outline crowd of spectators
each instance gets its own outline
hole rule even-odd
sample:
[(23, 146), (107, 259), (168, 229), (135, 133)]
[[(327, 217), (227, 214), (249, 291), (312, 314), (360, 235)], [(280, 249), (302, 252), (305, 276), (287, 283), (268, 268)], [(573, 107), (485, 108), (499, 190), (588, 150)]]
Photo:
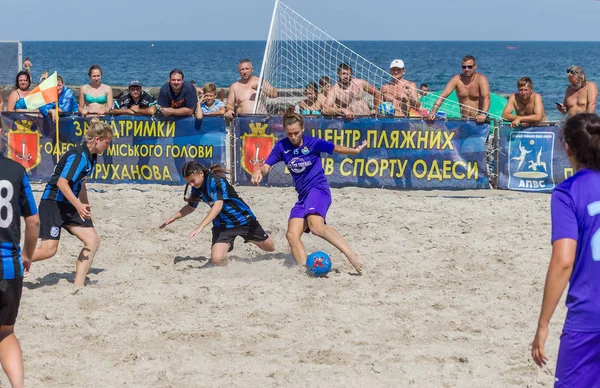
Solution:
[[(53, 120), (60, 114), (71, 114), (78, 113), (84, 116), (115, 115), (142, 115), (191, 116), (201, 119), (205, 116), (222, 115), (230, 120), (235, 115), (268, 112), (264, 102), (278, 97), (278, 90), (267, 81), (260, 82), (249, 59), (241, 59), (237, 68), (240, 78), (229, 87), (225, 102), (218, 99), (223, 93), (219, 94), (215, 83), (207, 83), (200, 88), (195, 81), (186, 81), (182, 70), (174, 69), (170, 72), (168, 81), (161, 87), (157, 98), (143, 89), (143, 85), (137, 80), (131, 81), (127, 89), (114, 99), (112, 87), (102, 83), (102, 68), (93, 64), (88, 70), (89, 82), (79, 89), (79, 102), (60, 74), (58, 78), (58, 106), (54, 102), (35, 110)], [(452, 92), (456, 92), (462, 118), (483, 122), (487, 120), (491, 103), (489, 82), (486, 76), (478, 72), (476, 59), (472, 56), (465, 56), (462, 60), (462, 71), (451, 78), (437, 97), (431, 109), (422, 109), (420, 98), (431, 93), (426, 83), (417, 84), (404, 78), (406, 68), (403, 59), (394, 59), (390, 65), (390, 80), (379, 89), (366, 80), (354, 77), (352, 65), (341, 62), (337, 68), (337, 80), (332, 81), (327, 75), (305, 85), (303, 99), (296, 104), (295, 111), (303, 115), (328, 115), (348, 118), (382, 113), (377, 109), (382, 104), (391, 104), (393, 115), (397, 117), (420, 117), (432, 120), (443, 117), (438, 111), (441, 105)], [(516, 126), (524, 126), (547, 120), (541, 95), (533, 92), (533, 81), (526, 76), (517, 80), (517, 92), (509, 96), (501, 117)], [(598, 92), (596, 84), (588, 80), (584, 70), (578, 66), (572, 66), (567, 69), (568, 86), (563, 101), (556, 103), (556, 110), (570, 117), (578, 113), (594, 113)], [(27, 59), (27, 67), (16, 75), (14, 88), (5, 104), (0, 94), (0, 109), (12, 112), (33, 112), (26, 107), (25, 98), (31, 90), (31, 61)], [(39, 81), (43, 81), (49, 76), (46, 70)]]

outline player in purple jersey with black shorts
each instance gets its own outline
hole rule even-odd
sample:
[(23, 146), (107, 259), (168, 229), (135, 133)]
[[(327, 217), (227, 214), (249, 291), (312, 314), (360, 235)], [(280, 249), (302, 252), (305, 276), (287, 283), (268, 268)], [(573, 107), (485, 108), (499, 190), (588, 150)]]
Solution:
[(367, 141), (363, 142), (355, 148), (340, 146), (319, 138), (315, 138), (303, 135), (304, 125), (302, 116), (295, 113), (293, 107), (288, 109), (283, 117), (283, 123), (287, 137), (277, 142), (264, 164), (255, 170), (251, 181), (258, 185), (274, 164), (284, 161), (294, 180), (296, 190), (298, 194), (298, 200), (290, 212), (286, 236), (295, 259), (299, 265), (305, 265), (307, 256), (304, 246), (301, 240), (302, 234), (309, 231), (327, 241), (339, 249), (346, 257), (359, 274), (363, 273), (364, 264), (340, 234), (334, 229), (326, 224), (326, 218), (327, 212), (332, 202), (330, 188), (323, 169), (321, 159), (321, 153), (325, 152), (330, 154), (334, 152), (355, 155), (359, 153), (367, 146)]
[(551, 203), (552, 233), (552, 254), (546, 278), (543, 301), (536, 334), (532, 346), (532, 359), (541, 367), (549, 361), (544, 349), (548, 333), (548, 324), (566, 286), (570, 282), (566, 303), (568, 310), (560, 340), (555, 376), (555, 387), (600, 387), (600, 117), (594, 114), (579, 114), (569, 119), (562, 130), (567, 155), (575, 174), (557, 186), (552, 194)]

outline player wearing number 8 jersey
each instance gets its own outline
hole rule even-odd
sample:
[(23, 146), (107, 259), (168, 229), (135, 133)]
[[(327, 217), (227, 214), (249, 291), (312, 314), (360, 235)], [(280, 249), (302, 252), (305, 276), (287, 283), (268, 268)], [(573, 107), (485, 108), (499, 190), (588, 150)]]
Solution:
[[(20, 303), (24, 269), (29, 268), (31, 258), (33, 254), (39, 231), (39, 218), (37, 214), (37, 209), (28, 178), (24, 168), (19, 164), (0, 155), (0, 254), (1, 258), (0, 267), (0, 361), (13, 387), (24, 387), (23, 361), (20, 345), (13, 331)], [(22, 215), (25, 219), (25, 243), (22, 252), (20, 246), (21, 229), (20, 219)]]
[(600, 117), (594, 114), (580, 114), (569, 119), (565, 124), (563, 131), (566, 152), (575, 174), (556, 187), (552, 194), (551, 205), (552, 231), (552, 254), (547, 275), (541, 312), (535, 337), (532, 346), (532, 357), (541, 368), (548, 360), (544, 348), (548, 333), (548, 323), (568, 282), (570, 283), (566, 301), (568, 310), (560, 342), (555, 375), (555, 387), (600, 387), (600, 165)]

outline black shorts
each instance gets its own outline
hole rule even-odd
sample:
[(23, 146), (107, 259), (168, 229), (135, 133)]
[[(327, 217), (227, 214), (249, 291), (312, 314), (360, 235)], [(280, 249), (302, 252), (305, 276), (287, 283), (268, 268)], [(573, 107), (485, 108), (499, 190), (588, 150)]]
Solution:
[(229, 253), (233, 249), (235, 238), (239, 236), (243, 238), (245, 243), (254, 241), (259, 242), (267, 240), (269, 237), (262, 227), (256, 219), (251, 219), (248, 224), (228, 229), (212, 228), (213, 237), (212, 240), (212, 246), (216, 243), (230, 243)]
[(74, 226), (91, 227), (93, 228), (93, 223), (91, 219), (82, 220), (73, 204), (60, 202), (49, 200), (42, 200), (39, 207), (40, 227), (40, 231), (39, 238), (43, 239), (60, 240), (61, 228), (68, 225)]
[(19, 278), (7, 280), (0, 280), (0, 325), (5, 326), (11, 326), (15, 324), (19, 309), (22, 292), (23, 278), (19, 276)]

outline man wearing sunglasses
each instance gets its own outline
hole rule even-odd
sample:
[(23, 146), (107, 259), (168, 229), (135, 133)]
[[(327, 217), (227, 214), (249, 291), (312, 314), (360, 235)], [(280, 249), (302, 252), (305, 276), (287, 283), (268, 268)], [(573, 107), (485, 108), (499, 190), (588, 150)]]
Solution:
[(563, 114), (568, 114), (568, 118), (580, 113), (595, 113), (598, 94), (598, 89), (596, 84), (588, 80), (584, 70), (579, 66), (574, 66), (569, 67), (566, 71), (569, 83), (570, 83), (565, 92), (563, 103), (556, 103), (558, 110)]
[(474, 119), (479, 123), (483, 123), (487, 119), (491, 101), (490, 96), (490, 89), (487, 77), (480, 73), (477, 73), (477, 66), (475, 58), (469, 55), (462, 58), (462, 69), (463, 73), (455, 75), (447, 84), (432, 107), (429, 117), (432, 120), (436, 118), (436, 113), (443, 101), (455, 90), (460, 106), (461, 117), (465, 119)]

